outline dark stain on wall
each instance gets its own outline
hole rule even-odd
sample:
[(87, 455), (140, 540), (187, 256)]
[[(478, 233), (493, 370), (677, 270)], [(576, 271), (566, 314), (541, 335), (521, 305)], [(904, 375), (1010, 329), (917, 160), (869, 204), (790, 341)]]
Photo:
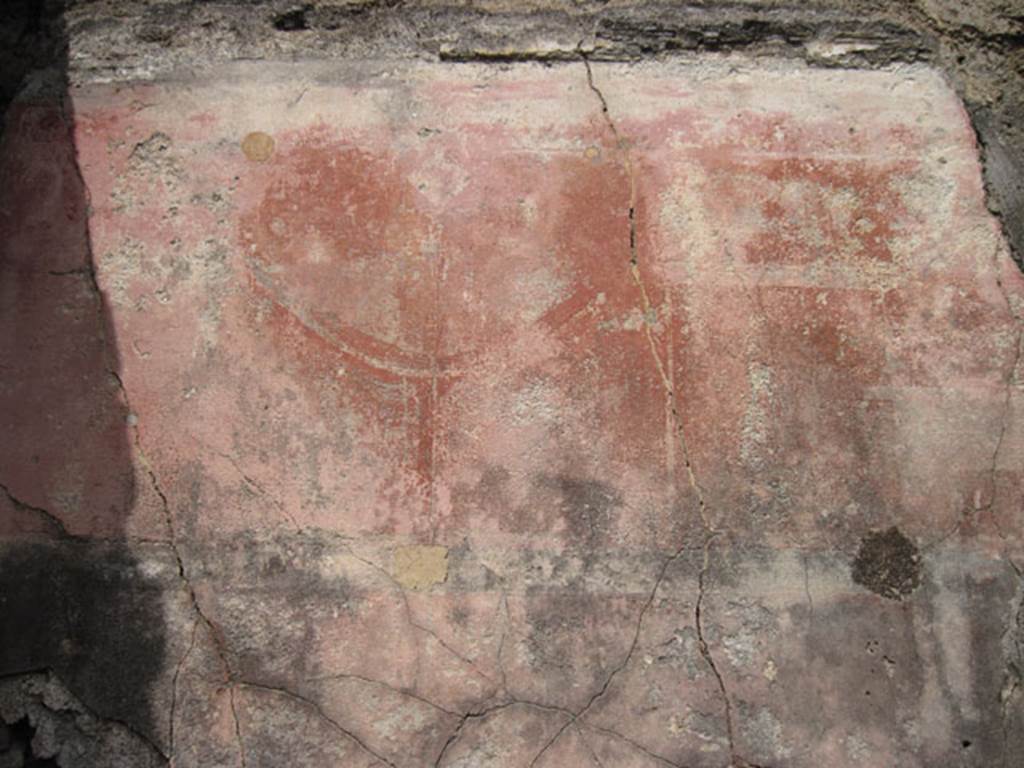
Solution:
[[(7, 3), (0, 16), (9, 47), (0, 68), (0, 115), (4, 128), (0, 143), (0, 415), (0, 619), (0, 677), (7, 679), (51, 672), (100, 719), (121, 723), (159, 752), (165, 729), (154, 720), (150, 700), (151, 688), (164, 665), (165, 635), (161, 586), (140, 570), (139, 560), (126, 539), (125, 526), (136, 499), (129, 406), (119, 378), (120, 359), (106, 301), (95, 279), (89, 230), (87, 194), (78, 165), (67, 73), (67, 37), (58, 2)], [(18, 50), (25, 52), (20, 62), (9, 55)]]
[(918, 547), (897, 528), (891, 527), (885, 531), (868, 533), (863, 539), (852, 566), (852, 577), (855, 582), (888, 599), (900, 600), (912, 593), (921, 584), (921, 567)]

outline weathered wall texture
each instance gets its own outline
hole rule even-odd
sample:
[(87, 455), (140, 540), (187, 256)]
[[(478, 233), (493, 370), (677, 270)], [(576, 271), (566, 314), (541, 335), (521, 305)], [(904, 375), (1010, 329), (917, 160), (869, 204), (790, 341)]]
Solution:
[[(597, 43), (568, 41), (557, 63), (337, 56), (318, 62), (249, 61), (202, 66), (203, 43), (180, 43), (198, 62), (189, 72), (165, 35), (150, 81), (133, 62), (116, 78), (96, 64), (99, 23), (73, 36), (69, 71), (31, 77), (8, 109), (0, 153), (0, 742), (0, 765), (121, 766), (693, 766), (1018, 766), (1024, 759), (1024, 389), (1024, 280), (987, 190), (971, 112), (931, 62), (814, 68), (799, 57), (707, 54), (601, 62)], [(311, 35), (323, 6), (265, 9), (284, 35)], [(447, 58), (480, 59), (482, 54), (450, 44)]]
[[(290, 0), (8, 0), (0, 15), (14, 18), (0, 34), (0, 93), (0, 104), (9, 98), (24, 71), (67, 55), (75, 81), (146, 79), (185, 69), (199, 74), (236, 59), (266, 60), (387, 58), (462, 61), (577, 61), (581, 51), (594, 60), (631, 61), (670, 57), (691, 52), (741, 52), (800, 59), (821, 67), (882, 67), (897, 63), (929, 62), (941, 70), (964, 101), (981, 141), (989, 206), (1002, 219), (1019, 263), (1024, 253), (1024, 2), (1017, 0), (728, 0), (319, 0), (307, 3)], [(41, 16), (25, 11), (31, 6), (45, 9)]]

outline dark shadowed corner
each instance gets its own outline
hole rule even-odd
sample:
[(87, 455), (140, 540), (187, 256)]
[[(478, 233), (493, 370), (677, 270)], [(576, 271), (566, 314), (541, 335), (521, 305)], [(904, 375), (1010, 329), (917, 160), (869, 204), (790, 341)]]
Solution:
[(150, 705), (150, 691), (165, 654), (163, 607), (158, 583), (144, 574), (125, 531), (136, 497), (128, 408), (119, 380), (120, 358), (107, 304), (95, 278), (90, 240), (88, 194), (79, 171), (67, 70), (67, 40), (62, 21), (62, 3), (22, 0), (6, 3), (0, 13), (0, 114), (4, 125), (0, 146), (0, 698), (0, 765), (162, 765), (164, 736)]

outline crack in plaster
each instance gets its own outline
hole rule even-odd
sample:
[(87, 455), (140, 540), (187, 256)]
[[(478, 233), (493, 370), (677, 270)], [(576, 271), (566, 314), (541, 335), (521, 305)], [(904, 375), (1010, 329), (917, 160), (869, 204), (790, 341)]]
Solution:
[[(421, 702), (451, 716), (460, 717), (460, 724), (449, 740), (445, 749), (449, 748), (457, 739), (466, 720), (485, 716), (495, 711), (514, 705), (521, 705), (553, 712), (559, 712), (571, 716), (571, 711), (544, 704), (516, 698), (507, 700), (478, 711), (460, 713), (449, 709), (414, 692), (394, 686), (382, 680), (351, 673), (337, 673), (320, 677), (308, 678), (306, 682), (317, 682), (335, 679), (353, 679), (382, 687), (402, 696)], [(240, 687), (273, 691), (301, 702), (312, 709), (326, 722), (350, 738), (371, 755), (393, 768), (397, 765), (368, 748), (359, 736), (328, 715), (321, 705), (312, 699), (288, 688), (232, 678), (229, 690), (233, 695), (233, 689)], [(430, 629), (415, 622), (405, 591), (385, 568), (355, 553), (348, 545), (343, 543), (350, 556), (385, 576), (402, 596), (408, 623), (415, 629), (432, 637), (450, 653), (472, 668), (474, 672), (493, 684), (492, 680), (470, 660), (464, 657), (448, 645)], [(232, 694), (231, 704), (235, 720), (236, 734), (242, 750), (242, 737), (240, 725), (235, 712), (235, 702)], [(244, 768), (244, 750), (242, 759)]]
[[(1024, 351), (1024, 325), (1021, 318), (1014, 314), (1014, 320), (1020, 325), (1016, 335), (1014, 356), (1005, 377), (1005, 391), (1000, 420), (1000, 426), (990, 462), (989, 475), (990, 494), (989, 503), (977, 511), (992, 510), (996, 508), (998, 499), (998, 465), (1012, 411), (1012, 398), (1016, 383), (1016, 372), (1021, 362)], [(1005, 533), (999, 528), (1001, 537), (1005, 539)], [(1009, 296), (1005, 297), (1009, 307)]]
[(380, 680), (353, 673), (332, 673), (332, 674), (308, 678), (305, 678), (304, 682), (312, 683), (329, 682), (339, 680), (356, 680), (381, 687), (401, 696), (420, 702), (446, 714), (456, 717), (461, 717), (463, 713), (449, 709), (438, 703), (420, 695), (411, 690), (399, 687)]
[[(676, 764), (615, 731), (580, 722), (595, 703), (605, 695), (614, 679), (630, 662), (637, 646), (645, 616), (664, 580), (669, 567), (683, 555), (687, 548), (685, 542), (670, 557), (666, 558), (639, 613), (633, 637), (624, 658), (609, 674), (602, 685), (579, 711), (516, 700), (507, 701), (477, 712), (466, 713), (453, 731), (435, 762), (435, 768), (439, 766), (446, 753), (458, 740), (469, 719), (481, 718), (513, 704), (536, 706), (566, 714), (569, 719), (542, 747), (529, 764), (532, 768), (570, 726), (591, 728), (619, 739), (668, 766)], [(721, 532), (709, 521), (703, 492), (695, 476), (678, 410), (675, 404), (675, 395), (659, 353), (649, 323), (644, 323), (645, 333), (670, 403), (691, 487), (697, 497), (700, 517), (707, 536), (703, 549), (704, 559), (698, 580), (699, 594), (694, 614), (701, 653), (714, 675), (724, 703), (731, 762), (735, 765), (750, 765), (736, 755), (730, 697), (710, 649), (703, 636), (701, 609), (705, 591), (705, 578), (709, 569), (711, 544)], [(630, 183), (630, 203), (628, 212), (630, 256), (629, 265), (632, 278), (641, 292), (644, 314), (647, 318), (652, 308), (640, 270), (637, 256), (636, 181), (627, 143), (611, 119), (606, 99), (594, 82), (590, 62), (580, 50), (586, 69), (588, 87), (599, 99), (603, 115), (621, 153)]]
[(676, 768), (685, 768), (684, 766), (650, 750), (640, 743), (616, 731), (603, 726), (594, 725), (589, 723), (583, 723), (582, 727), (590, 729), (622, 741), (631, 747), (646, 755), (657, 762)]
[[(1017, 307), (1001, 276), (1002, 265), (1000, 256), (1004, 250), (1001, 233), (992, 252), (994, 280), (1006, 306), (1009, 318), (1017, 327), (1013, 356), (1004, 375), (1004, 396), (999, 419), (999, 428), (994, 444), (988, 470), (988, 501), (963, 510), (954, 524), (933, 542), (923, 547), (921, 551), (931, 551), (962, 530), (965, 525), (982, 513), (992, 513), (991, 521), (998, 536), (1006, 543), (1008, 537), (997, 516), (999, 490), (998, 477), (998, 466), (1012, 412), (1012, 400), (1015, 388), (1019, 386), (1017, 372), (1024, 358), (1024, 310)], [(1004, 557), (1016, 568), (1008, 554), (1004, 550)]]
[(201, 447), (219, 457), (229, 462), (238, 475), (242, 478), (244, 485), (252, 489), (257, 494), (267, 499), (288, 520), (298, 533), (304, 533), (305, 529), (277, 496), (270, 493), (259, 483), (243, 470), (238, 459), (234, 455), (222, 451), (192, 435), (192, 439)]
[[(172, 733), (178, 677), (182, 665), (194, 646), (196, 625), (201, 622), (208, 630), (225, 673), (224, 683), (228, 690), (236, 738), (238, 742), (240, 766), (246, 768), (245, 747), (234, 694), (236, 686), (244, 684), (235, 679), (227, 659), (227, 649), (222, 634), (202, 609), (186, 571), (184, 562), (177, 547), (177, 536), (167, 498), (161, 487), (149, 461), (142, 449), (136, 423), (134, 430), (135, 445), (155, 491), (161, 500), (170, 539), (167, 543), (175, 556), (179, 576), (187, 590), (197, 620), (193, 627), (193, 641), (175, 672), (173, 686), (175, 697), (172, 701)], [(494, 686), (494, 681), (471, 660), (459, 653), (432, 630), (418, 623), (415, 618), (405, 590), (387, 569), (355, 553), (348, 544), (343, 544), (349, 555), (381, 574), (390, 582), (401, 597), (407, 622), (412, 628), (431, 637), (449, 653), (472, 669), (475, 674)], [(383, 681), (348, 673), (337, 674), (309, 680), (321, 680), (350, 678), (381, 686), (454, 716), (459, 714), (412, 692), (402, 690)], [(244, 472), (234, 457), (205, 445), (207, 449), (229, 461), (245, 482), (267, 497), (285, 514), (300, 533), (306, 532), (277, 498), (270, 494)], [(287, 689), (277, 688), (279, 692), (287, 694), (316, 708), (319, 714), (338, 729), (341, 725), (326, 715), (319, 704)], [(127, 392), (119, 377), (115, 375), (129, 409)], [(248, 686), (269, 689), (274, 687), (253, 683), (243, 683)], [(353, 733), (341, 728), (360, 743)], [(173, 750), (171, 760), (173, 765)]]
[(32, 505), (16, 497), (7, 485), (0, 483), (0, 489), (14, 507), (18, 510), (32, 513), (43, 519), (54, 531), (58, 538), (67, 539), (79, 539), (81, 538), (69, 532), (63, 522), (58, 516), (43, 508)]
[[(495, 685), (496, 681), (486, 674), (470, 659), (460, 653), (429, 628), (422, 625), (417, 622), (406, 591), (386, 568), (371, 560), (355, 553), (349, 545), (343, 544), (345, 551), (354, 559), (382, 574), (400, 596), (406, 620), (413, 629), (427, 635), (437, 642), (443, 649), (453, 655), (489, 684)], [(308, 678), (308, 682), (348, 678), (378, 685), (395, 692), (423, 702), (427, 705), (447, 714), (459, 716), (457, 712), (447, 709), (430, 700), (411, 691), (401, 689), (380, 680), (350, 673), (338, 673), (318, 678)], [(287, 516), (300, 534), (307, 531), (285, 508), (281, 500), (266, 492), (264, 488), (243, 471), (234, 457), (216, 450), (211, 445), (205, 444), (206, 449), (229, 462), (245, 481), (256, 489)]]
[(438, 443), (437, 436), (437, 428), (440, 368), (439, 364), (442, 346), (441, 342), (444, 326), (441, 314), (442, 294), (441, 286), (446, 274), (445, 254), (439, 251), (437, 260), (432, 260), (432, 268), (434, 272), (432, 324), (433, 347), (430, 353), (430, 389), (428, 407), (429, 441), (428, 439), (429, 458), (427, 483), (428, 501), (428, 522), (431, 531), (430, 544), (435, 543), (441, 523), (438, 518), (437, 464)]
[(502, 689), (506, 695), (511, 695), (509, 688), (507, 674), (504, 664), (503, 655), (505, 643), (508, 635), (511, 622), (511, 617), (508, 602), (508, 593), (504, 586), (501, 587), (501, 599), (499, 607), (503, 609), (504, 619), (502, 626), (502, 632), (496, 653), (496, 663), (501, 677)]
[(1014, 356), (1005, 376), (1005, 392), (999, 431), (993, 452), (990, 468), (990, 484), (991, 488), (989, 505), (994, 508), (997, 502), (998, 490), (997, 474), (999, 457), (1002, 449), (1012, 409), (1012, 398), (1017, 382), (1017, 372), (1024, 354), (1024, 317), (1021, 310), (1015, 307), (1013, 300), (1001, 276), (1001, 266), (1000, 254), (1002, 250), (1000, 237), (993, 251), (993, 264), (996, 284), (1002, 296), (1011, 319), (1017, 326), (1017, 333)]
[(346, 549), (351, 556), (384, 576), (386, 580), (390, 582), (401, 597), (407, 621), (412, 628), (431, 637), (449, 653), (457, 659), (471, 668), (474, 673), (491, 685), (498, 684), (491, 677), (481, 670), (475, 662), (459, 653), (431, 629), (418, 623), (416, 620), (405, 589), (397, 579), (385, 568), (369, 559), (355, 553), (352, 548), (346, 545)]
[[(339, 673), (315, 678), (308, 678), (306, 682), (317, 682), (338, 679), (353, 679), (382, 687), (402, 696), (418, 701), (448, 715), (460, 717), (460, 722), (439, 755), (436, 765), (458, 740), (468, 720), (483, 718), (512, 706), (522, 706), (562, 715), (568, 718), (566, 725), (589, 730), (617, 739), (661, 763), (678, 768), (678, 764), (648, 749), (638, 742), (610, 728), (580, 721), (584, 711), (574, 712), (569, 709), (526, 699), (511, 694), (505, 680), (502, 687), (508, 698), (482, 709), (459, 713), (409, 690), (405, 690), (380, 680), (352, 673)], [(183, 560), (179, 564), (179, 576), (189, 595), (195, 617), (192, 626), (189, 644), (176, 665), (172, 681), (172, 691), (168, 727), (169, 754), (165, 754), (147, 739), (153, 748), (167, 760), (172, 768), (176, 760), (176, 724), (179, 708), (179, 683), (188, 659), (194, 651), (198, 637), (198, 629), (201, 623), (214, 640), (223, 665), (227, 666), (227, 650), (216, 626), (195, 603), (191, 602), (195, 597), (191, 584), (182, 574)], [(234, 694), (238, 686), (278, 691), (317, 709), (320, 716), (358, 741), (357, 737), (323, 712), (319, 704), (293, 691), (248, 681), (235, 680), (233, 674), (227, 687), (232, 714), (235, 735), (239, 745), (239, 759), (242, 766), (246, 765), (244, 742)], [(461, 656), (429, 629), (415, 622), (404, 590), (384, 568), (348, 550), (351, 556), (386, 576), (403, 596), (409, 622), (412, 627), (431, 636), (450, 652), (481, 675), (490, 680), (472, 661)], [(507, 593), (504, 593), (499, 608), (507, 614)], [(173, 548), (172, 542), (153, 542)], [(148, 460), (143, 456), (145, 468), (150, 471)], [(607, 689), (607, 685), (602, 688), (601, 695)], [(667, 559), (663, 569), (670, 565)]]
[(51, 276), (56, 276), (60, 277), (67, 276), (77, 276), (90, 277), (91, 270), (87, 267), (80, 267), (78, 268), (74, 268), (63, 270), (48, 270), (47, 273)]
[[(1003, 684), (1000, 693), (1002, 748), (1003, 764), (1004, 768), (1009, 764), (1010, 721), (1014, 713), (1012, 703), (1021, 698), (1024, 685), (1024, 672), (1019, 664), (1024, 664), (1024, 572), (1012, 561), (1008, 561), (1018, 580), (1016, 607), (1011, 614), (1010, 625), (1006, 632), (1011, 635), (1010, 642), (1016, 651), (1016, 662), (1012, 657), (1006, 660)], [(1012, 648), (1008, 653), (1013, 653)]]
[[(562, 715), (569, 718), (556, 737), (570, 726), (593, 731), (618, 740), (661, 763), (676, 768), (686, 768), (663, 756), (653, 752), (634, 740), (610, 728), (580, 721), (580, 715), (567, 708), (545, 704), (515, 697), (462, 715), (458, 724), (443, 746), (441, 751), (434, 762), (434, 768), (440, 768), (443, 758), (458, 741), (467, 723), (473, 720), (484, 719), (495, 713), (512, 707), (519, 706)], [(533, 761), (539, 760), (539, 754)]]
[(801, 553), (804, 577), (803, 583), (805, 596), (808, 604), (809, 612), (809, 624), (813, 626), (815, 611), (815, 607), (810, 588), (810, 567), (807, 553), (805, 552)]
[[(188, 573), (178, 542), (178, 535), (168, 498), (162, 487), (150, 461), (142, 446), (137, 418), (131, 426), (134, 447), (142, 467), (148, 475), (152, 489), (159, 498), (168, 535), (168, 544), (176, 563), (179, 580), (186, 591), (192, 609), (197, 618), (204, 626), (212, 642), (223, 671), (223, 686), (228, 689), (231, 712), (234, 722), (239, 751), (239, 763), (242, 768), (246, 768), (245, 756), (234, 698), (234, 676), (229, 663), (224, 638), (202, 607)], [(132, 408), (128, 392), (122, 379), (117, 373), (110, 371), (120, 390), (128, 413), (135, 413)]]
[(477, 717), (483, 717), (484, 715), (475, 715), (468, 713), (462, 716), (455, 728), (443, 745), (437, 757), (434, 762), (434, 768), (440, 768), (441, 762), (449, 749), (457, 742), (461, 735), (463, 729), (469, 719)]
[[(403, 611), (406, 616), (406, 620), (413, 629), (427, 635), (489, 685), (498, 685), (497, 681), (485, 673), (469, 658), (460, 653), (435, 632), (417, 622), (409, 597), (406, 591), (386, 568), (371, 560), (355, 553), (349, 545), (343, 544), (344, 548), (352, 558), (379, 572), (392, 586), (401, 598)], [(229, 462), (245, 481), (256, 489), (287, 516), (300, 534), (307, 531), (285, 508), (283, 503), (271, 494), (242, 470), (237, 460), (207, 444), (201, 443), (210, 451)], [(430, 700), (410, 691), (404, 691), (380, 680), (347, 673), (340, 673), (320, 678), (309, 678), (310, 681), (348, 678), (360, 680), (387, 688), (395, 692), (421, 701), (427, 705), (447, 714), (459, 716), (459, 713), (447, 709)], [(507, 691), (504, 670), (502, 670), (502, 689)], [(226, 667), (226, 648), (224, 648), (224, 664)], [(155, 475), (151, 472), (151, 478), (155, 479)]]
[[(533, 767), (570, 726), (591, 729), (622, 741), (664, 764), (676, 766), (674, 762), (649, 750), (635, 741), (611, 729), (581, 721), (594, 704), (605, 695), (614, 678), (629, 664), (638, 643), (644, 615), (652, 603), (668, 569), (686, 550), (685, 544), (672, 556), (665, 559), (654, 585), (641, 609), (629, 650), (622, 662), (610, 672), (601, 688), (594, 694), (583, 707), (576, 711), (566, 708), (519, 698), (509, 690), (502, 666), (503, 690), (508, 698), (480, 710), (464, 713), (435, 761), (435, 768), (439, 767), (444, 756), (459, 739), (467, 721), (481, 718), (514, 705), (520, 705), (565, 715), (569, 718), (528, 764)], [(507, 613), (507, 593), (504, 597)], [(375, 564), (363, 561), (372, 566), (379, 569)]]
[(247, 768), (246, 752), (243, 737), (241, 731), (241, 726), (237, 712), (235, 697), (236, 686), (233, 684), (228, 687), (229, 703), (232, 714), (234, 725), (234, 729), (239, 751), (239, 760), (242, 768)]
[[(696, 497), (699, 516), (706, 535), (703, 547), (703, 562), (698, 578), (698, 594), (694, 615), (700, 653), (715, 677), (723, 701), (730, 760), (733, 765), (745, 765), (745, 761), (738, 757), (735, 743), (732, 705), (726, 684), (704, 635), (702, 611), (712, 543), (722, 533), (709, 518), (705, 496), (696, 476), (691, 458), (683, 420), (678, 407), (675, 388), (657, 346), (651, 323), (645, 320), (643, 328), (670, 407), (690, 487)], [(637, 183), (628, 140), (621, 134), (611, 115), (607, 98), (595, 83), (589, 59), (580, 47), (579, 54), (585, 66), (588, 89), (598, 98), (603, 118), (614, 139), (630, 184), (628, 213), (629, 229), (629, 270), (634, 283), (640, 291), (642, 312), (645, 319), (651, 317), (653, 306), (639, 266), (637, 228)], [(612, 680), (629, 662), (635, 650), (645, 615), (664, 579), (668, 567), (682, 555), (685, 549), (685, 542), (664, 564), (649, 596), (639, 615), (633, 640), (623, 662), (611, 672), (604, 685), (578, 715), (582, 716), (607, 690)], [(545, 745), (530, 764), (532, 766), (563, 732), (564, 727), (549, 743)]]
[(289, 698), (302, 704), (313, 711), (318, 717), (358, 746), (364, 752), (390, 768), (397, 768), (396, 764), (386, 758), (371, 748), (355, 734), (325, 712), (320, 704), (315, 701), (284, 687), (270, 685), (239, 680), (238, 685), (243, 688), (272, 693)]
[(87, 544), (140, 544), (163, 548), (170, 548), (170, 543), (165, 540), (134, 536), (121, 536), (117, 537), (85, 535), (71, 533), (58, 515), (44, 508), (27, 503), (12, 492), (9, 486), (0, 481), (0, 491), (16, 509), (36, 514), (51, 526), (57, 539)]
[[(591, 730), (621, 741), (657, 761), (678, 768), (684, 767), (669, 759), (652, 751), (633, 739), (611, 728), (582, 721), (585, 711), (599, 696), (595, 695), (589, 704), (577, 712), (568, 708), (539, 702), (521, 698), (509, 693), (509, 698), (479, 710), (464, 713), (461, 720), (434, 765), (439, 765), (442, 757), (458, 739), (466, 720), (480, 719), (513, 706), (522, 706), (563, 715), (569, 718), (563, 727), (545, 747), (542, 753), (554, 743), (564, 730), (570, 727)], [(534, 759), (531, 766), (541, 757), (539, 753)]]
[[(665, 757), (653, 752), (634, 740), (610, 728), (580, 721), (586, 709), (606, 690), (611, 678), (584, 708), (577, 712), (567, 708), (538, 702), (519, 697), (510, 690), (500, 658), (500, 654), (507, 632), (507, 625), (499, 643), (498, 660), (503, 679), (503, 690), (508, 698), (482, 709), (462, 713), (460, 721), (449, 737), (435, 761), (435, 768), (439, 767), (443, 758), (460, 738), (467, 721), (486, 717), (493, 713), (515, 705), (538, 709), (567, 716), (569, 719), (556, 736), (561, 735), (562, 731), (571, 726), (581, 729), (589, 729), (621, 741), (659, 762), (679, 768), (677, 764)], [(502, 604), (508, 621), (507, 593), (503, 591)], [(533, 760), (539, 759), (539, 754)]]
[(193, 622), (190, 641), (189, 645), (176, 666), (172, 681), (172, 694), (170, 706), (168, 734), (169, 766), (173, 768), (175, 763), (175, 728), (178, 699), (178, 684), (182, 668), (191, 654), (195, 646), (198, 626), (200, 622), (197, 616)]
[(484, 719), (496, 712), (515, 706), (521, 706), (559, 713), (571, 718), (567, 724), (572, 722), (574, 713), (567, 709), (519, 699), (511, 699), (482, 708), (476, 711), (470, 711), (464, 714), (450, 736), (446, 741), (434, 762), (434, 768), (440, 768), (443, 758), (459, 739), (466, 724), (471, 720)]
[[(513, 705), (520, 705), (551, 712), (556, 712), (572, 717), (574, 713), (567, 709), (514, 697), (489, 706), (483, 709), (461, 713), (451, 710), (412, 691), (399, 688), (381, 680), (351, 673), (338, 673), (321, 677), (307, 678), (307, 682), (328, 681), (334, 679), (355, 679), (390, 690), (400, 695), (423, 703), (449, 715), (462, 718), (438, 760), (457, 739), (467, 719), (479, 718)], [(232, 677), (228, 686), (232, 710), (235, 720), (235, 729), (240, 749), (240, 758), (245, 766), (243, 740), (233, 695), (234, 688), (243, 687), (274, 691), (302, 702), (314, 709), (321, 718), (362, 746), (366, 745), (355, 733), (345, 728), (336, 720), (330, 717), (316, 701), (284, 687), (237, 679)], [(450, 653), (491, 684), (495, 682), (472, 661), (461, 655), (434, 632), (415, 621), (405, 590), (385, 568), (370, 560), (355, 553), (347, 543), (340, 541), (351, 557), (378, 572), (394, 585), (395, 590), (402, 596), (407, 621), (413, 628), (430, 636)], [(395, 764), (367, 749), (374, 757), (395, 768)], [(198, 612), (195, 627), (201, 622), (207, 624), (205, 615)], [(629, 741), (610, 730), (606, 730), (608, 734)], [(179, 664), (179, 670), (187, 656), (188, 651)], [(224, 647), (224, 662), (226, 666), (227, 651)]]
[[(234, 705), (232, 674), (223, 645), (223, 638), (202, 609), (190, 579), (178, 545), (177, 535), (168, 499), (142, 446), (137, 419), (130, 426), (135, 450), (155, 492), (160, 500), (168, 535), (168, 546), (175, 559), (179, 578), (188, 594), (191, 606), (198, 620), (202, 622), (209, 633), (224, 670), (224, 681), (231, 695), (231, 707), (239, 742), (239, 757), (242, 768), (246, 768), (243, 746), (241, 742), (237, 714)], [(80, 274), (84, 276), (96, 298), (96, 311), (101, 339), (108, 358), (105, 362), (105, 369), (116, 384), (128, 414), (134, 414), (128, 392), (123, 379), (111, 364), (116, 348), (107, 332), (104, 295), (99, 282), (93, 258), (91, 242), (87, 237), (88, 253), (84, 267), (67, 270), (65, 274)], [(68, 133), (69, 144), (75, 147), (74, 124), (69, 97), (60, 100), (60, 106), (63, 124)], [(78, 187), (82, 192), (87, 210), (91, 205), (90, 193), (77, 159), (72, 163)], [(164, 758), (174, 761), (173, 754)]]
[(705, 596), (705, 582), (709, 567), (712, 538), (709, 538), (707, 545), (704, 550), (704, 560), (698, 578), (699, 591), (695, 609), (695, 622), (699, 651), (715, 677), (722, 697), (725, 709), (725, 722), (732, 765), (742, 765), (746, 762), (737, 758), (735, 743), (734, 720), (731, 701), (724, 679), (716, 663), (704, 634), (702, 619), (702, 607)]
[[(175, 559), (179, 578), (186, 590), (193, 610), (199, 620), (206, 626), (224, 670), (225, 682), (231, 693), (231, 706), (236, 732), (239, 736), (237, 713), (234, 708), (232, 674), (228, 664), (220, 634), (203, 611), (191, 582), (177, 542), (177, 536), (168, 500), (143, 449), (136, 420), (131, 426), (134, 447), (154, 491), (160, 499), (169, 538), (166, 543)], [(133, 414), (129, 394), (122, 378), (112, 365), (110, 357), (115, 348), (107, 332), (104, 295), (99, 282), (92, 254), (91, 241), (87, 240), (87, 263), (82, 267), (61, 271), (51, 271), (54, 276), (80, 275), (84, 277), (96, 299), (96, 311), (102, 344), (108, 358), (104, 364), (105, 369), (116, 384), (128, 414)], [(14, 504), (42, 515), (57, 527), (64, 538), (82, 538), (70, 535), (61, 520), (45, 510), (21, 503), (3, 485), (3, 490)], [(60, 103), (63, 124), (68, 133), (68, 142), (74, 147), (73, 118), (70, 112), (69, 99), (65, 97)], [(77, 161), (72, 164), (87, 210), (91, 204), (89, 190)], [(239, 739), (240, 765), (245, 768), (244, 750)], [(165, 760), (173, 761), (174, 755), (166, 755), (158, 749)]]
[(587, 739), (579, 725), (575, 723), (574, 728), (591, 757), (594, 764), (599, 768), (604, 768), (604, 766), (590, 743)]

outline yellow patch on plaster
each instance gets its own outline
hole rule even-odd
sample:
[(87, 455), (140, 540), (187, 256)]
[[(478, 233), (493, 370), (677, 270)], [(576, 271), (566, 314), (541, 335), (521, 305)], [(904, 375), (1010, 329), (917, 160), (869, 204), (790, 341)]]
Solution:
[(394, 553), (393, 570), (394, 577), (403, 587), (413, 589), (424, 589), (436, 584), (442, 583), (447, 579), (448, 561), (448, 549), (442, 546), (427, 546), (416, 545), (397, 548)]
[(244, 137), (241, 143), (241, 147), (243, 152), (247, 158), (255, 162), (263, 162), (269, 159), (274, 150), (274, 141), (271, 136), (263, 132), (256, 131), (248, 134)]

